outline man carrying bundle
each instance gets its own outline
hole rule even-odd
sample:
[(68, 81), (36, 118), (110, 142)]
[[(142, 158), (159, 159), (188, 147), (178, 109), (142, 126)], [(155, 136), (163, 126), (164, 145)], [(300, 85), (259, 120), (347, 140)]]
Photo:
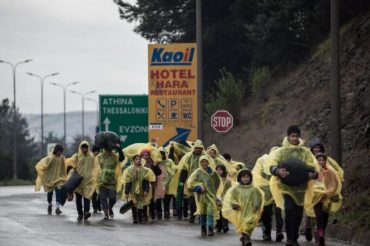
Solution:
[(317, 179), (318, 175), (319, 167), (312, 153), (304, 146), (303, 141), (300, 140), (301, 132), (298, 126), (292, 126), (288, 127), (287, 134), (283, 141), (282, 147), (270, 153), (268, 163), (264, 168), (264, 172), (268, 175), (273, 175), (270, 180), (270, 189), (277, 206), (285, 210), (285, 221), (287, 236), (287, 246), (298, 246), (299, 228), (303, 214), (303, 208), (308, 209), (312, 208), (313, 186), (312, 179)]

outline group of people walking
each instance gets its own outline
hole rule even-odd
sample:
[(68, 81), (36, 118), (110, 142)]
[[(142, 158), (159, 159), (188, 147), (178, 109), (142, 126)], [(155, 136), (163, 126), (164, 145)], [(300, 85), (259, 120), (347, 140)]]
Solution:
[[(195, 223), (197, 215), (200, 223), (202, 236), (214, 236), (215, 231), (228, 233), (230, 221), (241, 235), (240, 241), (242, 246), (252, 245), (251, 233), (260, 222), (264, 240), (271, 241), (272, 218), (275, 214), (276, 226), (276, 242), (284, 241), (283, 226), (285, 222), (286, 246), (298, 246), (299, 228), (304, 214), (306, 215), (305, 232), (307, 240), (312, 240), (312, 226), (316, 223), (315, 238), (318, 245), (325, 245), (325, 229), (328, 222), (329, 213), (337, 211), (341, 205), (341, 184), (343, 180), (343, 170), (334, 160), (326, 155), (324, 146), (316, 138), (308, 148), (300, 138), (301, 132), (297, 126), (290, 126), (281, 146), (272, 148), (269, 153), (259, 157), (251, 171), (244, 163), (232, 160), (230, 154), (221, 155), (215, 145), (205, 148), (201, 140), (180, 143), (173, 142), (162, 148), (153, 143), (137, 143), (121, 149), (119, 144), (101, 149), (94, 146), (91, 150), (88, 142), (82, 141), (76, 154), (69, 158), (65, 159), (62, 145), (56, 145), (53, 151), (36, 165), (38, 176), (36, 182), (36, 192), (43, 186), (47, 193), (48, 213), (52, 214), (52, 203), (53, 191), (56, 195), (56, 214), (62, 214), (60, 207), (63, 203), (64, 185), (75, 173), (83, 178), (74, 191), (78, 216), (77, 221), (88, 220), (90, 216), (90, 201), (92, 201), (94, 212), (103, 211), (105, 220), (114, 218), (113, 206), (118, 198), (125, 202), (120, 209), (120, 214), (131, 210), (134, 224), (146, 223), (150, 220), (170, 219), (171, 215), (180, 220), (187, 219), (191, 223)], [(68, 199), (72, 199), (72, 193), (68, 192)]]

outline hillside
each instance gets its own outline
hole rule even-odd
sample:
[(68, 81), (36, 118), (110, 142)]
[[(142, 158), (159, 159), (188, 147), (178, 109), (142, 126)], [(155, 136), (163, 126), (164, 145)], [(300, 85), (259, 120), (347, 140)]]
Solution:
[[(244, 161), (251, 167), (258, 157), (269, 151), (271, 147), (281, 144), (282, 140), (286, 133), (286, 128), (293, 123), (301, 126), (306, 143), (313, 137), (320, 137), (326, 145), (330, 136), (330, 105), (329, 90), (330, 68), (329, 43), (327, 39), (318, 47), (309, 60), (283, 75), (279, 73), (275, 76), (273, 85), (268, 88), (268, 100), (263, 103), (258, 103), (252, 100), (248, 101), (242, 110), (242, 116), (241, 123), (228, 134), (224, 136), (224, 152), (229, 152), (234, 159)], [(359, 202), (344, 203), (344, 210), (352, 211), (359, 210), (358, 214), (348, 213), (348, 216), (362, 216), (360, 210), (370, 206), (368, 182), (368, 176), (370, 172), (370, 48), (370, 14), (362, 16), (342, 27), (341, 44), (342, 118), (343, 153), (343, 163), (346, 173), (345, 187), (347, 201), (355, 201)], [(210, 129), (206, 130), (206, 143), (213, 143), (220, 144), (220, 137)], [(361, 220), (361, 225), (370, 228), (369, 220)], [(330, 155), (330, 148), (327, 144), (327, 151)], [(356, 223), (350, 219), (348, 223)], [(352, 200), (352, 195), (357, 198)]]

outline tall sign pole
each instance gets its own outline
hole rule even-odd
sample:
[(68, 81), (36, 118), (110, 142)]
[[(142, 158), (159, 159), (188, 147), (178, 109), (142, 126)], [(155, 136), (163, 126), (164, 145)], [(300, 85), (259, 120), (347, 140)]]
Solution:
[(203, 139), (203, 84), (203, 75), (202, 71), (203, 65), (203, 60), (202, 39), (202, 10), (201, 6), (202, 2), (201, 0), (196, 0), (196, 32), (197, 54), (197, 69), (198, 91), (197, 110), (198, 118), (197, 116), (198, 123), (197, 136), (199, 139)]
[(342, 163), (342, 148), (341, 125), (341, 94), (340, 71), (340, 45), (339, 38), (340, 40), (339, 31), (339, 0), (331, 0), (331, 48), (330, 52), (331, 58), (330, 81), (331, 101), (331, 141), (332, 152), (334, 157), (338, 162), (338, 163)]

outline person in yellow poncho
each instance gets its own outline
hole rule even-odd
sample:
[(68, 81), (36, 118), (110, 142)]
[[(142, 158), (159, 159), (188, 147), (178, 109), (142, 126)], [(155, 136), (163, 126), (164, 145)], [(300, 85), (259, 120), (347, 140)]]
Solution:
[(196, 205), (195, 200), (194, 193), (185, 189), (186, 180), (195, 170), (199, 168), (199, 158), (204, 154), (205, 154), (204, 150), (204, 146), (201, 140), (196, 140), (193, 145), (192, 151), (184, 155), (180, 161), (179, 165), (180, 173), (178, 186), (176, 200), (177, 217), (180, 221), (183, 215), (186, 219), (188, 216), (188, 205), (190, 209), (189, 223), (194, 223), (195, 219), (194, 214), (196, 210)]
[(135, 155), (133, 158), (133, 165), (129, 166), (124, 172), (125, 188), (125, 195), (127, 200), (132, 201), (133, 205), (132, 208), (133, 224), (144, 223), (143, 218), (144, 214), (143, 210), (146, 205), (149, 204), (151, 196), (150, 195), (150, 183), (155, 182), (155, 175), (152, 170), (142, 165), (142, 160), (140, 155)]
[[(324, 145), (320, 140), (320, 139), (316, 137), (311, 140), (309, 144), (309, 147), (314, 156), (315, 155), (319, 153), (325, 153), (325, 149)], [(342, 183), (344, 180), (344, 173), (342, 168), (335, 160), (328, 156), (327, 155), (327, 159), (328, 165), (329, 165), (335, 170), (341, 181)], [(313, 236), (312, 235), (312, 221), (315, 220), (307, 215), (306, 214), (305, 229), (305, 236), (307, 241), (311, 241)]]
[(47, 156), (38, 162), (35, 167), (38, 175), (36, 181), (35, 187), (35, 191), (40, 191), (42, 185), (44, 187), (44, 191), (47, 192), (47, 196), (48, 206), (47, 211), (49, 215), (52, 213), (52, 204), (53, 192), (55, 189), (56, 199), (56, 208), (55, 213), (58, 215), (62, 213), (60, 207), (62, 200), (62, 193), (61, 186), (65, 183), (66, 179), (66, 175), (65, 160), (64, 156), (62, 155), (63, 151), (63, 147), (57, 143), (52, 152)]
[[(173, 196), (170, 192), (170, 183), (177, 171), (177, 167), (171, 159), (167, 158), (167, 152), (165, 148), (161, 147), (159, 149), (162, 156), (162, 161), (158, 165), (162, 172), (157, 178), (156, 182), (155, 195), (157, 215), (157, 219), (160, 220), (162, 219), (162, 212), (164, 209), (164, 219), (170, 219), (170, 203)], [(162, 202), (163, 204), (163, 210), (162, 209)]]
[[(158, 165), (158, 164), (161, 160), (161, 155), (159, 151), (156, 147), (150, 146), (150, 148), (146, 147), (140, 151), (140, 155), (142, 159), (143, 159), (145, 163), (144, 166), (152, 170), (156, 177), (156, 180), (162, 173), (162, 171)], [(150, 202), (148, 205), (144, 206), (143, 213), (144, 211), (144, 221), (147, 222), (148, 220), (148, 206), (151, 219), (154, 220), (156, 216), (155, 197), (155, 187), (156, 185), (154, 180), (150, 187), (150, 191), (151, 195)]]
[(199, 168), (194, 171), (190, 176), (187, 181), (187, 186), (189, 190), (195, 192), (195, 198), (197, 210), (193, 215), (200, 215), (201, 229), (201, 235), (206, 237), (207, 233), (208, 228), (208, 236), (214, 236), (214, 219), (218, 219), (217, 200), (216, 194), (219, 187), (222, 181), (217, 172), (216, 172), (209, 166), (210, 162), (209, 158), (204, 155), (199, 158)]
[[(264, 207), (263, 212), (261, 216), (261, 226), (263, 233), (263, 239), (266, 241), (271, 241), (272, 220), (272, 216), (273, 212), (275, 213), (276, 225), (276, 242), (281, 242), (284, 238), (282, 231), (283, 224), (283, 220), (281, 214), (281, 209), (274, 206), (274, 200), (272, 196), (269, 183), (272, 175), (268, 175), (263, 172), (264, 166), (268, 160), (269, 156), (270, 155), (266, 154), (258, 158), (252, 170), (253, 177), (253, 181), (254, 185), (260, 188), (264, 193)], [(270, 154), (272, 152), (279, 147), (275, 147), (270, 150)]]
[[(78, 215), (77, 220), (80, 221), (83, 219), (86, 220), (91, 217), (90, 208), (90, 201), (96, 188), (97, 182), (97, 178), (99, 171), (99, 167), (95, 161), (95, 159), (90, 150), (90, 144), (86, 141), (82, 141), (79, 146), (78, 154), (77, 152), (70, 158), (66, 161), (73, 163), (73, 168), (69, 174), (69, 178), (75, 172), (83, 177), (83, 178), (79, 186), (74, 190), (76, 198), (76, 204)], [(83, 209), (82, 206), (82, 199), (83, 201)]]
[(116, 202), (117, 190), (117, 182), (119, 177), (121, 173), (121, 168), (120, 164), (125, 158), (125, 157), (119, 144), (116, 144), (116, 150), (118, 153), (118, 155), (113, 152), (113, 149), (109, 148), (105, 148), (95, 159), (101, 171), (98, 180), (98, 187), (100, 196), (101, 204), (102, 209), (104, 213), (104, 219), (107, 220), (114, 217), (113, 207)]
[(222, 155), (224, 158), (229, 164), (233, 169), (234, 172), (231, 174), (230, 175), (231, 179), (234, 181), (236, 181), (236, 175), (241, 169), (246, 168), (246, 165), (242, 162), (237, 161), (233, 160), (230, 154), (229, 153), (225, 153)]
[(222, 192), (220, 197), (221, 201), (218, 201), (219, 210), (219, 218), (216, 223), (216, 228), (217, 232), (221, 232), (222, 231), (226, 234), (229, 230), (228, 220), (227, 220), (222, 216), (222, 212), (220, 209), (220, 204), (222, 207), (222, 202), (226, 193), (232, 186), (232, 181), (229, 176), (225, 166), (221, 164), (221, 165), (216, 166), (216, 170), (220, 177), (221, 178), (223, 187), (222, 188)]
[(264, 195), (262, 190), (253, 184), (253, 177), (251, 172), (247, 169), (241, 169), (237, 175), (237, 183), (231, 188), (227, 192), (224, 199), (222, 209), (223, 216), (235, 225), (236, 229), (241, 235), (240, 241), (242, 246), (248, 246), (252, 245), (251, 240), (251, 236), (252, 232), (257, 225), (264, 206)]
[(207, 155), (211, 157), (211, 161), (210, 166), (211, 168), (215, 169), (217, 165), (223, 165), (226, 167), (227, 171), (229, 174), (230, 176), (233, 172), (234, 173), (233, 167), (226, 161), (222, 155), (220, 155), (219, 151), (216, 145), (214, 144), (207, 148)]
[(321, 168), (318, 179), (314, 187), (314, 214), (316, 218), (316, 229), (315, 236), (319, 246), (325, 246), (325, 230), (328, 223), (329, 212), (336, 212), (341, 206), (342, 202), (341, 189), (342, 187), (341, 180), (336, 171), (332, 168), (328, 162), (328, 159), (326, 155), (322, 153), (318, 153), (316, 157)]
[(293, 125), (288, 128), (287, 135), (284, 139), (281, 147), (269, 154), (268, 162), (264, 167), (265, 174), (269, 175), (273, 175), (270, 180), (270, 188), (277, 207), (285, 210), (285, 226), (287, 234), (287, 246), (298, 246), (299, 228), (303, 214), (303, 209), (309, 210), (313, 206), (312, 202), (313, 192), (313, 179), (317, 179), (318, 175), (319, 167), (313, 154), (305, 147), (303, 142), (300, 140), (301, 132), (298, 126)]

